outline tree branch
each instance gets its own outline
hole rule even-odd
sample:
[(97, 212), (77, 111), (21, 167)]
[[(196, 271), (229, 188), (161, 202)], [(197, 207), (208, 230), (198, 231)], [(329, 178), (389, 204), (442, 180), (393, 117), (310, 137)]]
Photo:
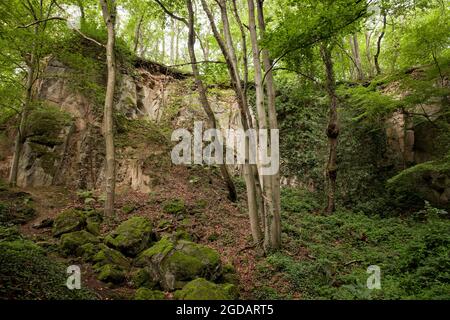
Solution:
[(214, 64), (226, 64), (226, 62), (222, 61), (214, 61), (208, 60), (204, 60), (202, 61), (198, 61), (194, 63), (190, 62), (187, 63), (172, 65), (168, 67), (177, 67), (189, 65), (196, 64), (209, 64), (207, 63)]
[(26, 25), (16, 27), (19, 29), (26, 28), (33, 26), (37, 24), (44, 23), (48, 21), (57, 20), (67, 21), (67, 19), (60, 17), (52, 17), (41, 20), (38, 20), (30, 23)]
[(172, 12), (168, 10), (160, 0), (154, 0), (162, 9), (164, 12), (174, 19), (175, 19), (182, 22), (186, 25), (188, 26), (189, 25), (187, 20), (185, 18), (181, 17), (180, 17), (176, 15)]

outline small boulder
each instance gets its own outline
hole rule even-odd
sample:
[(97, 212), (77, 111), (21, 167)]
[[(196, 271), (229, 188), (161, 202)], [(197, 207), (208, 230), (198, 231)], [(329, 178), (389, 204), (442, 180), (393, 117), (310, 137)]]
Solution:
[(103, 220), (102, 214), (94, 210), (90, 210), (85, 213), (86, 219), (86, 230), (93, 234), (94, 235), (99, 235), (100, 233), (100, 226)]
[(164, 300), (164, 293), (160, 291), (156, 290), (152, 290), (147, 288), (140, 288), (136, 291), (135, 296), (135, 300)]
[(95, 244), (100, 242), (99, 239), (90, 233), (84, 230), (79, 231), (63, 234), (61, 237), (60, 243), (60, 247), (63, 253), (67, 255), (74, 255), (79, 256), (83, 254), (83, 250), (81, 247), (86, 244), (89, 243)]
[(98, 274), (97, 278), (101, 281), (108, 283), (118, 284), (123, 283), (126, 277), (126, 272), (119, 266), (111, 264), (107, 264), (98, 268), (97, 270)]
[(35, 224), (34, 223), (32, 227), (36, 229), (52, 228), (51, 227), (53, 226), (54, 222), (54, 220), (50, 218), (45, 218), (47, 219), (44, 219), (40, 222)]
[(53, 225), (53, 234), (56, 238), (63, 234), (82, 230), (85, 225), (85, 217), (82, 212), (74, 209), (69, 209), (60, 213), (56, 218)]
[(237, 291), (235, 286), (231, 284), (216, 284), (209, 281), (203, 278), (198, 278), (188, 283), (184, 286), (182, 290), (179, 290), (174, 293), (174, 298), (180, 300), (232, 300), (237, 298)]
[(138, 269), (134, 271), (133, 271), (131, 275), (131, 285), (136, 288), (144, 287), (149, 289), (153, 289), (159, 286), (159, 283), (153, 279), (151, 275), (149, 274), (147, 270), (143, 269)]
[(118, 250), (128, 256), (135, 256), (149, 246), (152, 240), (152, 222), (145, 218), (136, 216), (129, 219), (118, 226), (116, 230), (105, 238), (105, 243), (109, 246)]
[(110, 248), (102, 244), (98, 245), (98, 250), (94, 256), (93, 255), (92, 261), (95, 262), (95, 268), (97, 268), (109, 264), (116, 265), (126, 269), (130, 267), (130, 263), (128, 259), (120, 252), (116, 250)]
[(180, 240), (176, 242), (164, 237), (152, 247), (141, 253), (136, 262), (137, 265), (143, 267), (147, 270), (154, 280), (158, 280), (161, 286), (168, 291), (181, 288), (189, 281), (199, 277), (203, 277), (213, 281), (221, 275), (221, 264), (219, 254), (214, 250), (205, 246), (184, 240)]

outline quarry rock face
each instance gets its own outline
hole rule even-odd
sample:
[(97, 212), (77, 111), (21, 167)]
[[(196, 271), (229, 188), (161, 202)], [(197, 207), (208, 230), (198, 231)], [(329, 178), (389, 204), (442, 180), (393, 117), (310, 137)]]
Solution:
[[(70, 78), (73, 71), (58, 60), (49, 58), (46, 62), (43, 75), (36, 85), (36, 96), (46, 104), (54, 107), (52, 114), (43, 116), (43, 122), (36, 125), (38, 131), (49, 127), (48, 131), (37, 135), (33, 132), (29, 133), (21, 153), (18, 176), (18, 185), (22, 187), (35, 187), (55, 185), (65, 185), (80, 189), (94, 189), (102, 187), (104, 176), (104, 139), (102, 133), (103, 108), (71, 85)], [(133, 76), (121, 72), (118, 78), (115, 101), (116, 112), (129, 121), (148, 121), (160, 126), (183, 127), (191, 131), (193, 119), (206, 121), (207, 118), (190, 79), (181, 79), (168, 73), (163, 74), (142, 66), (137, 67)], [(171, 154), (153, 146), (142, 137), (138, 137), (135, 142), (140, 145), (130, 149), (126, 143), (117, 147), (117, 187), (125, 186), (144, 192), (151, 192), (151, 178), (146, 167), (146, 157), (152, 155)], [(211, 94), (211, 105), (222, 128), (234, 127), (240, 123), (238, 110), (232, 90), (223, 90), (216, 95)], [(10, 154), (4, 160), (6, 167), (10, 161)], [(48, 125), (51, 120), (59, 125)], [(59, 123), (61, 117), (65, 117), (64, 123)], [(8, 167), (2, 171), (7, 172)]]

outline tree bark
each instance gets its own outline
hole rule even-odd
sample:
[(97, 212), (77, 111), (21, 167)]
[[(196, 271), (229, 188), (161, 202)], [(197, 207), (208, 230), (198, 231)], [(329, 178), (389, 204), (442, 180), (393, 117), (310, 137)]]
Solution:
[[(269, 51), (263, 48), (261, 52), (263, 61), (264, 69), (266, 71), (265, 82), (267, 95), (268, 113), (269, 125), (270, 129), (278, 129), (277, 113), (275, 103), (275, 88), (272, 69), (272, 61), (270, 60)], [(273, 200), (273, 215), (271, 229), (271, 241), (272, 249), (276, 250), (281, 247), (281, 212), (280, 189), (280, 177), (279, 172), (271, 177)], [(259, 28), (263, 34), (266, 28), (265, 23), (263, 5), (263, 0), (257, 0), (257, 11)]]
[(386, 27), (387, 21), (387, 16), (386, 12), (383, 12), (383, 24), (382, 31), (379, 36), (377, 42), (377, 48), (376, 53), (374, 56), (374, 62), (377, 74), (378, 75), (382, 74), (381, 73), (381, 69), (379, 63), (379, 57), (381, 50), (381, 43), (383, 38), (385, 34)]
[(242, 22), (240, 18), (237, 6), (236, 0), (232, 0), (233, 8), (233, 12), (241, 33), (241, 44), (242, 48), (243, 68), (244, 68), (243, 75), (243, 79), (244, 83), (243, 87), (244, 93), (247, 93), (248, 83), (248, 63), (247, 50), (246, 33)]
[[(38, 59), (36, 56), (36, 39), (34, 39), (33, 42), (29, 60), (27, 63), (27, 79), (25, 87), (26, 91), (24, 103), (23, 103), (20, 121), (15, 141), (13, 158), (10, 173), (9, 179), (9, 183), (11, 187), (17, 187), (18, 170), (20, 159), (21, 154), (25, 138), (25, 131), (30, 107), (32, 102), (33, 96), (33, 85), (35, 80), (36, 64)], [(37, 36), (39, 32), (39, 26), (37, 23), (34, 27), (34, 36)]]
[(350, 45), (351, 47), (354, 60), (357, 71), (357, 79), (359, 80), (363, 80), (364, 78), (364, 74), (362, 68), (361, 60), (360, 55), (359, 43), (358, 41), (357, 34), (354, 34), (350, 36)]
[[(192, 70), (194, 75), (196, 85), (199, 92), (200, 100), (204, 108), (209, 120), (211, 128), (217, 129), (217, 122), (213, 111), (209, 102), (207, 98), (207, 91), (205, 87), (201, 78), (197, 63), (197, 60), (195, 52), (195, 40), (194, 17), (194, 12), (192, 2), (192, 0), (186, 0), (187, 7), (189, 16), (188, 17), (188, 26), (189, 30), (188, 41), (188, 49), (190, 57)], [(227, 168), (225, 164), (219, 165), (222, 176), (227, 186), (228, 191), (229, 195), (229, 199), (234, 202), (237, 200), (237, 194), (235, 186)]]
[(116, 8), (115, 0), (100, 0), (104, 20), (107, 27), (108, 39), (106, 49), (108, 75), (107, 78), (107, 86), (104, 109), (104, 120), (103, 120), (106, 151), (105, 185), (106, 187), (106, 200), (104, 210), (107, 218), (114, 219), (115, 182), (115, 153), (113, 123), (114, 98), (116, 79), (115, 42), (115, 30)]
[[(262, 79), (262, 68), (259, 54), (260, 52), (258, 44), (258, 37), (256, 28), (255, 13), (255, 8), (253, 0), (248, 0), (249, 22), (248, 28), (249, 27), (252, 50), (253, 56), (254, 76), (256, 96), (256, 106), (258, 122), (258, 129), (263, 130), (267, 130), (267, 118), (264, 103), (264, 93)], [(273, 217), (273, 203), (272, 184), (272, 180), (270, 176), (264, 175), (262, 177), (262, 192), (264, 207), (264, 250), (267, 252), (271, 250), (271, 229)], [(268, 147), (259, 145), (258, 148)]]
[(371, 42), (370, 44), (371, 38), (371, 32), (368, 32), (368, 30), (365, 34), (365, 38), (366, 46), (365, 50), (366, 52), (366, 56), (369, 68), (368, 69), (369, 73), (369, 77), (372, 78), (373, 76), (373, 66), (371, 56)]
[(138, 50), (139, 44), (139, 43), (141, 36), (141, 29), (143, 21), (144, 15), (141, 15), (137, 24), (136, 27), (134, 39), (134, 46), (133, 51), (136, 55)]
[(337, 147), (340, 128), (339, 127), (337, 109), (337, 97), (335, 89), (335, 80), (332, 57), (331, 56), (331, 48), (326, 44), (322, 44), (320, 49), (323, 62), (325, 66), (326, 74), (326, 90), (330, 100), (329, 121), (326, 133), (328, 138), (329, 146), (329, 153), (327, 167), (328, 188), (328, 192), (326, 212), (331, 215), (335, 210), (335, 196), (337, 172)]
[[(226, 41), (226, 45), (218, 30), (213, 16), (205, 0), (201, 0), (202, 6), (210, 23), (214, 36), (221, 50), (227, 65), (233, 88), (236, 94), (240, 111), (242, 126), (245, 131), (251, 127), (251, 119), (249, 116), (250, 113), (248, 107), (247, 98), (242, 88), (235, 54), (230, 32), (227, 14), (226, 3), (222, 0), (218, 0), (221, 11), (221, 15), (224, 29), (224, 34)], [(247, 163), (243, 165), (244, 178), (246, 184), (249, 214), (252, 236), (254, 241), (257, 246), (261, 245), (262, 234), (259, 222), (256, 192), (255, 167)], [(248, 156), (249, 152), (248, 143), (246, 143), (246, 155)]]

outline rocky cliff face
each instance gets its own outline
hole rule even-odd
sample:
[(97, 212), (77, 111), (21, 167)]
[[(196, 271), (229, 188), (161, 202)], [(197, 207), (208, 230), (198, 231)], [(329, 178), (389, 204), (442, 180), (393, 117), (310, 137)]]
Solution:
[[(21, 156), (18, 183), (21, 187), (34, 186), (65, 185), (71, 188), (86, 189), (95, 189), (101, 187), (104, 177), (104, 145), (102, 133), (102, 117), (101, 106), (96, 105), (92, 100), (71, 85), (72, 70), (55, 59), (48, 59), (42, 79), (36, 83), (36, 97), (45, 106), (31, 116), (27, 137)], [(150, 158), (164, 158), (170, 160), (170, 129), (182, 127), (192, 129), (193, 120), (206, 120), (206, 115), (198, 100), (192, 80), (189, 76), (160, 71), (148, 63), (136, 68), (134, 75), (122, 73), (118, 78), (116, 105), (117, 183), (119, 187), (127, 187), (144, 192), (151, 191), (151, 178)], [(231, 90), (215, 90), (211, 97), (211, 103), (222, 128), (239, 126), (239, 112)], [(6, 175), (12, 154), (8, 154), (2, 161), (2, 175)]]

